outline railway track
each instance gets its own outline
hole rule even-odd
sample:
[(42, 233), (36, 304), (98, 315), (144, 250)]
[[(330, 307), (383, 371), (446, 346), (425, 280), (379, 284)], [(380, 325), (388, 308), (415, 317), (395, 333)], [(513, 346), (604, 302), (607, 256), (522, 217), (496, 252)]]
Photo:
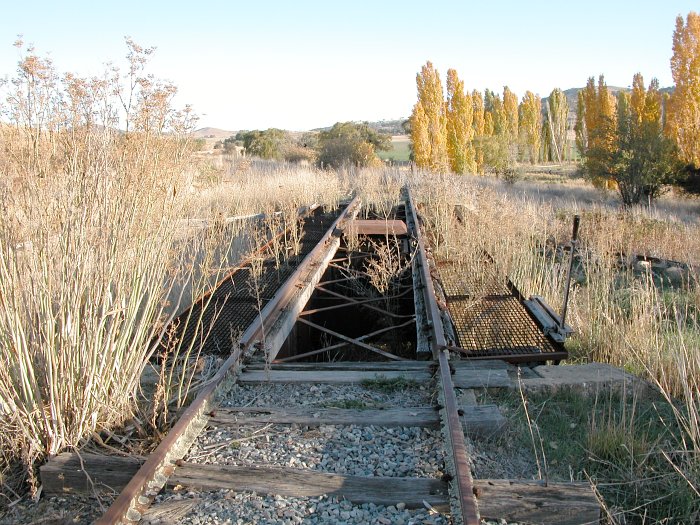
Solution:
[[(562, 512), (545, 523), (577, 523), (566, 509), (567, 499), (581, 496), (580, 488), (473, 479), (464, 435), (493, 435), (505, 422), (496, 407), (464, 400), (470, 388), (495, 386), (509, 378), (505, 362), (461, 360), (457, 341), (448, 340), (443, 324), (455, 322), (438, 305), (433, 279), (438, 269), (431, 261), (412, 197), (408, 194), (392, 220), (355, 220), (361, 204), (355, 199), (335, 216), (316, 214), (310, 218), (301, 255), (283, 271), (284, 283), (271, 267), (259, 277), (258, 300), (254, 305), (243, 291), (247, 276), (244, 267), (219, 285), (212, 302), (222, 314), (213, 319), (206, 346), (220, 351), (234, 326), (243, 333), (214, 378), (203, 388), (148, 458), (116, 459), (102, 470), (105, 485), (125, 486), (97, 524), (143, 523), (448, 523), (478, 525), (483, 516), (512, 519)], [(85, 459), (65, 455), (61, 469), (85, 471)], [(382, 266), (393, 268), (391, 277), (380, 284)], [(534, 508), (512, 503), (532, 497)], [(554, 494), (559, 504), (545, 503), (547, 494)]]

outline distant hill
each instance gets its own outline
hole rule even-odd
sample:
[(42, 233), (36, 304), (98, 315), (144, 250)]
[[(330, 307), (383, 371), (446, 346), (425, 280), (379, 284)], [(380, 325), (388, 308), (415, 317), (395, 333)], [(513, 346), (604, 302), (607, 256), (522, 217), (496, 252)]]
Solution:
[(205, 127), (197, 130), (193, 133), (194, 137), (196, 138), (215, 139), (220, 140), (228, 138), (237, 133), (234, 131), (229, 131), (211, 127)]
[(394, 136), (397, 135), (402, 135), (406, 133), (403, 127), (403, 123), (408, 119), (399, 119), (397, 120), (385, 120), (373, 122), (367, 122), (367, 125), (378, 132)]
[[(354, 122), (367, 124), (372, 129), (381, 133), (393, 136), (398, 135), (402, 135), (406, 132), (401, 125), (408, 119), (406, 118), (403, 119), (375, 121), (354, 121)], [(325, 126), (327, 127), (318, 128), (311, 130), (313, 132), (328, 131), (333, 126)]]

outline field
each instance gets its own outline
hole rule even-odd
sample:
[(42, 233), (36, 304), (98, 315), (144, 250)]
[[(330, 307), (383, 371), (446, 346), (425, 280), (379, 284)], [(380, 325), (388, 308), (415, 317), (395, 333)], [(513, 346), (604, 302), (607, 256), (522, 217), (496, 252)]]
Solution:
[(408, 136), (404, 135), (393, 135), (391, 143), (392, 148), (388, 151), (379, 151), (378, 154), (379, 158), (384, 161), (405, 162), (409, 162), (410, 148), (410, 141)]

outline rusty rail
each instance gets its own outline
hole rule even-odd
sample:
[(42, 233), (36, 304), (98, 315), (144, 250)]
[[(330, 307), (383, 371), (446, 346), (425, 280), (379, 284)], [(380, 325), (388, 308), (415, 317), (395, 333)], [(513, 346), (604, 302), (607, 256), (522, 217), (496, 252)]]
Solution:
[(452, 480), (456, 498), (459, 505), (459, 512), (452, 512), (455, 517), (459, 516), (463, 525), (479, 525), (480, 520), (467, 453), (462, 425), (460, 419), (449, 360), (441, 313), (436, 301), (434, 287), (430, 273), (428, 258), (415, 207), (409, 188), (406, 188), (406, 201), (409, 209), (406, 214), (409, 230), (417, 245), (417, 257), (422, 282), (420, 286), (427, 314), (430, 343), (434, 358), (438, 360), (440, 377), (443, 390), (445, 418), (454, 476)]
[(193, 441), (206, 425), (208, 415), (215, 406), (215, 395), (219, 386), (234, 370), (244, 351), (257, 341), (267, 321), (279, 312), (280, 306), (293, 292), (297, 281), (302, 273), (309, 267), (315, 263), (324, 250), (330, 247), (330, 240), (336, 233), (337, 228), (358, 205), (359, 201), (356, 197), (345, 209), (333, 223), (319, 243), (306, 256), (291, 276), (266, 305), (256, 320), (249, 326), (240, 339), (240, 344), (231, 354), (208, 385), (201, 390), (176, 423), (152, 453), (102, 517), (94, 522), (98, 525), (108, 525), (133, 523), (138, 521), (147, 507), (175, 469), (175, 462), (183, 456)]

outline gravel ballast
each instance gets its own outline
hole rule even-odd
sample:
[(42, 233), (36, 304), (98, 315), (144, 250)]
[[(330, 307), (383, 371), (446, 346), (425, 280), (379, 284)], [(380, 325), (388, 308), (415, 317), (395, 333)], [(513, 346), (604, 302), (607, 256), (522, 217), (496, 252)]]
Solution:
[(338, 407), (343, 408), (354, 408), (360, 405), (372, 409), (424, 406), (432, 405), (434, 388), (426, 385), (395, 392), (385, 392), (354, 384), (340, 385), (321, 384), (317, 385), (293, 385), (272, 383), (270, 384), (234, 384), (221, 398), (221, 407), (269, 407), (286, 408), (312, 406), (322, 408)]
[(328, 425), (308, 429), (286, 425), (263, 425), (258, 424), (209, 430), (199, 437), (185, 460), (199, 463), (244, 466), (255, 466), (266, 465), (319, 470), (333, 473), (362, 476), (415, 477), (440, 477), (443, 473), (443, 454), (439, 430), (411, 427), (387, 428), (383, 427), (333, 426)]
[[(184, 493), (172, 492), (159, 496), (154, 504), (154, 510), (162, 503), (171, 504), (177, 501), (185, 503), (197, 501), (184, 518), (179, 519), (180, 523), (196, 525), (291, 524), (353, 525), (358, 524), (404, 525), (441, 525), (450, 523), (446, 517), (428, 509), (408, 510), (401, 501), (391, 506), (368, 504), (355, 505), (348, 501), (326, 496), (303, 498), (276, 496), (260, 496), (253, 493), (237, 493), (223, 490), (214, 492), (200, 493)], [(146, 524), (158, 522), (145, 521)]]

